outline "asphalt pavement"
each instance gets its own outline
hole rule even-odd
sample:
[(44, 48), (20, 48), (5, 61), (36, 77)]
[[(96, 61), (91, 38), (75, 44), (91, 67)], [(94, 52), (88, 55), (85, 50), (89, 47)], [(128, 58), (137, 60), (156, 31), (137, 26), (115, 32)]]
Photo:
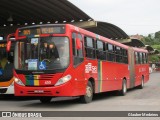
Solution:
[[(0, 111), (160, 111), (160, 72), (157, 72), (150, 74), (150, 79), (145, 85), (143, 89), (133, 88), (135, 89), (128, 90), (126, 96), (119, 96), (116, 91), (114, 92), (109, 92), (95, 95), (93, 100), (92, 102), (88, 104), (81, 104), (77, 98), (70, 98), (66, 97), (60, 98), (53, 98), (51, 103), (47, 104), (42, 104), (38, 99), (34, 98), (25, 98), (27, 97), (22, 98), (10, 96), (0, 97)], [(160, 116), (158, 118), (156, 117), (152, 118), (152, 120), (158, 120)], [(129, 118), (127, 117), (122, 117), (119, 119), (123, 119), (124, 120)], [(81, 117), (74, 117), (74, 119), (81, 119)], [(83, 117), (83, 119), (90, 119), (90, 117)], [(97, 116), (91, 119), (93, 120), (97, 120)], [(54, 117), (54, 119), (62, 119), (59, 117)], [(109, 119), (109, 117), (105, 118), (101, 117), (101, 119)], [(37, 118), (40, 119), (51, 119), (49, 118)], [(148, 118), (142, 117), (149, 120), (151, 119), (147, 117)], [(134, 117), (131, 117), (130, 120), (134, 119)], [(70, 117), (68, 117), (64, 119), (70, 119)], [(112, 119), (118, 119), (113, 117), (112, 117)], [(136, 120), (140, 119), (142, 118), (136, 118), (138, 119)], [(31, 118), (34, 119), (38, 119), (36, 118)]]

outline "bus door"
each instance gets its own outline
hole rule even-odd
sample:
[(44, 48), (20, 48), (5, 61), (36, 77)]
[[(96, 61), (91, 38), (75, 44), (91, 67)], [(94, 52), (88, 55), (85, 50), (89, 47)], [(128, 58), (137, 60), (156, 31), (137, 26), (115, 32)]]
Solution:
[(75, 86), (82, 92), (83, 91), (85, 87), (84, 78), (85, 78), (84, 74), (84, 71), (85, 67), (84, 69), (85, 63), (82, 61), (84, 61), (83, 48), (83, 38), (81, 34), (79, 33), (74, 33), (73, 31), (72, 36), (72, 44), (73, 58), (73, 62), (74, 72), (73, 70), (75, 78), (77, 81)]
[(129, 64), (130, 78), (130, 88), (133, 88), (135, 85), (135, 57), (133, 48), (129, 48), (128, 52), (129, 58)]

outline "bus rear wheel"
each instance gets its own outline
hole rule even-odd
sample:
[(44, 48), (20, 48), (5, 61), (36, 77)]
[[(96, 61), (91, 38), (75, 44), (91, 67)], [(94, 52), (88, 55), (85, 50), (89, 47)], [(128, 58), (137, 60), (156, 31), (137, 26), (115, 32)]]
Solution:
[(89, 80), (86, 88), (86, 94), (82, 96), (80, 96), (80, 101), (83, 103), (90, 103), (92, 101), (93, 95), (93, 87), (91, 82)]
[(127, 83), (125, 79), (124, 79), (122, 83), (122, 90), (119, 91), (119, 93), (121, 96), (125, 96), (127, 92)]
[(51, 97), (40, 97), (40, 102), (43, 103), (50, 103), (51, 99), (53, 98)]
[(143, 89), (144, 87), (144, 77), (142, 75), (141, 82), (141, 83), (138, 87), (139, 89)]

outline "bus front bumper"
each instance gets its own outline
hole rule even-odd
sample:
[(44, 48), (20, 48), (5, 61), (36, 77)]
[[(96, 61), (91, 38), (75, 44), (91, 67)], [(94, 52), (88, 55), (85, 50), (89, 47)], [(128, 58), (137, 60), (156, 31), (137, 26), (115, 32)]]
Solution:
[(32, 86), (34, 87), (28, 86), (21, 86), (15, 83), (14, 86), (15, 84), (15, 96), (54, 96), (52, 97), (56, 96), (54, 97), (59, 96), (77, 96), (77, 93), (74, 88), (69, 81), (68, 83), (66, 83), (62, 85), (58, 86), (42, 87)]
[(6, 87), (0, 87), (0, 94), (14, 94), (14, 85), (12, 83), (10, 86)]

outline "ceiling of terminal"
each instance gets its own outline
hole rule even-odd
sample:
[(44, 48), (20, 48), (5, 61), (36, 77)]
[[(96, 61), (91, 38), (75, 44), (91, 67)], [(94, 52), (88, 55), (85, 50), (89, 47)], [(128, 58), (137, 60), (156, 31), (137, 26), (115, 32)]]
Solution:
[(67, 0), (1, 0), (0, 3), (0, 26), (6, 26), (11, 24), (18, 25), (30, 24), (49, 23), (56, 23), (71, 22), (75, 22), (92, 20), (92, 18), (85, 13)]
[[(95, 21), (91, 17), (81, 10), (67, 0), (1, 0), (0, 7), (0, 32), (5, 34), (7, 30), (10, 32), (14, 28), (11, 28), (10, 30), (10, 26), (16, 26), (15, 29), (18, 26), (42, 24), (52, 23), (50, 24), (57, 23), (71, 23), (89, 21)], [(129, 37), (123, 30), (116, 26), (112, 24), (98, 21), (97, 26), (88, 28), (84, 28), (95, 33), (114, 40), (123, 39), (128, 39)], [(1, 30), (6, 30), (6, 31), (5, 32)], [(6, 27), (6, 29), (3, 28)]]

